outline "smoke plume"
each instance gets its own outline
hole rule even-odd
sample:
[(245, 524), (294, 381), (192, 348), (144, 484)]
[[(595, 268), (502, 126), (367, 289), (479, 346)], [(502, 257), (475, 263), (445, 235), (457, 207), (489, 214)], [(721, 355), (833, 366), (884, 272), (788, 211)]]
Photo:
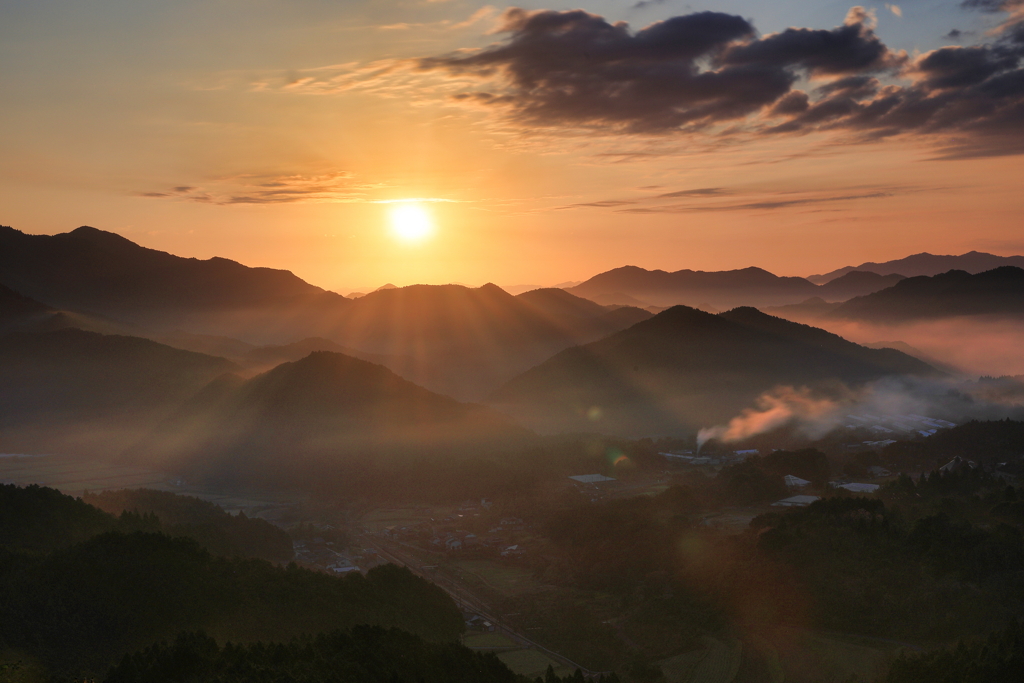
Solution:
[(812, 438), (819, 438), (838, 425), (841, 403), (828, 398), (816, 398), (808, 387), (794, 388), (790, 386), (780, 386), (760, 396), (755, 403), (757, 407), (743, 410), (740, 415), (731, 419), (728, 424), (700, 430), (697, 437), (698, 449), (711, 439), (731, 443), (785, 426), (795, 424), (799, 430)]

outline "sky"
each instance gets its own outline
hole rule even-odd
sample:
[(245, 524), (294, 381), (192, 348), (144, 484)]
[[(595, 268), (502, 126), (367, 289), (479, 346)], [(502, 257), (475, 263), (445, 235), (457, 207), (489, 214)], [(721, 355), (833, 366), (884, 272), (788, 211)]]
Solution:
[(781, 275), (806, 275), (920, 252), (1024, 254), (1024, 68), (1024, 5), (1021, 0), (905, 1), (896, 5), (791, 0), (542, 2), (505, 6), (458, 0), (177, 0), (0, 0), (0, 224), (43, 235), (87, 225), (115, 232), (143, 245), (194, 258), (227, 257), (249, 265), (289, 269), (310, 282), (343, 293), (385, 284), (443, 283), (556, 285), (629, 264), (648, 268), (714, 270), (758, 266)]

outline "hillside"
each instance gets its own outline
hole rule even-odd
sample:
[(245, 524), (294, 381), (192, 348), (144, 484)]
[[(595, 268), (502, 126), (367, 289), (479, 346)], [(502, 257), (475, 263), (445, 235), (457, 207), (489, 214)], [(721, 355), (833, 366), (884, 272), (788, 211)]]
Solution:
[(395, 458), (461, 455), (523, 440), (529, 434), (486, 407), (458, 402), (413, 384), (384, 367), (337, 353), (315, 352), (299, 361), (284, 364), (246, 381), (227, 377), (215, 382), (131, 450), (133, 457), (192, 469), (207, 477), (226, 476), (235, 480), (254, 479), (280, 486), (298, 482), (308, 483), (327, 470), (359, 461), (368, 468), (386, 465)]
[(346, 298), (306, 283), (288, 271), (248, 267), (220, 257), (204, 260), (181, 257), (142, 247), (119, 235), (87, 227), (56, 235), (31, 235), (0, 225), (0, 281), (18, 292), (60, 309), (108, 317), (161, 332), (182, 328), (194, 333), (220, 334), (265, 341), (289, 341), (316, 333), (318, 320), (345, 307)]
[(0, 332), (8, 329), (25, 326), (42, 319), (54, 312), (50, 307), (24, 296), (0, 283)]
[(855, 266), (849, 266), (819, 275), (812, 275), (806, 279), (817, 284), (822, 284), (832, 281), (853, 271), (868, 271), (882, 275), (901, 274), (907, 277), (932, 276), (952, 270), (960, 270), (975, 274), (1004, 266), (1013, 266), (1024, 268), (1024, 256), (1012, 256), (1004, 257), (982, 252), (973, 251), (960, 255), (935, 255), (925, 252), (899, 259), (880, 263), (868, 262)]
[(1024, 317), (1024, 269), (1011, 266), (1002, 267), (975, 274), (960, 270), (954, 270), (933, 276), (912, 277), (901, 281), (892, 287), (869, 295), (852, 299), (835, 308), (827, 316), (831, 318), (891, 323), (911, 320), (980, 315)]
[(768, 316), (750, 307), (715, 315), (678, 305), (603, 340), (566, 350), (508, 383), (487, 401), (538, 431), (596, 431), (628, 436), (681, 433), (729, 419), (765, 391), (778, 385), (821, 386), (837, 379), (853, 385), (891, 374), (929, 374), (935, 371), (924, 363), (891, 349), (866, 349), (822, 330)]
[(0, 449), (109, 455), (138, 438), (218, 376), (237, 368), (225, 359), (179, 350), (140, 338), (97, 334), (73, 328), (41, 333), (16, 332), (0, 337), (0, 414)]

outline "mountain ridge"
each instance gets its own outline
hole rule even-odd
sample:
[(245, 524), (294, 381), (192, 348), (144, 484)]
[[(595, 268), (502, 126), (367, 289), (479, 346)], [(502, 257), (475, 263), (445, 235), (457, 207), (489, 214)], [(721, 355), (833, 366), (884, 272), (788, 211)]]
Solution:
[(990, 270), (1003, 265), (1011, 265), (1024, 268), (1024, 256), (999, 256), (984, 252), (972, 251), (959, 255), (934, 255), (927, 252), (923, 252), (898, 259), (879, 263), (873, 262), (862, 263), (858, 266), (847, 266), (824, 274), (808, 276), (808, 280), (817, 284), (824, 284), (851, 271), (868, 271), (883, 275), (898, 273), (907, 277), (922, 276), (932, 276), (951, 270), (963, 270), (973, 274)]

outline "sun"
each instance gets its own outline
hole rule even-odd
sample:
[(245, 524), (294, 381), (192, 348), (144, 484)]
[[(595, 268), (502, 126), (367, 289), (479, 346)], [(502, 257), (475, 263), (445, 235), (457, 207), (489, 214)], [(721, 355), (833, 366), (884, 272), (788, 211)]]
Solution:
[(399, 203), (390, 208), (390, 220), (392, 234), (402, 242), (413, 243), (420, 242), (430, 236), (433, 231), (433, 224), (429, 213), (421, 204), (411, 203)]

